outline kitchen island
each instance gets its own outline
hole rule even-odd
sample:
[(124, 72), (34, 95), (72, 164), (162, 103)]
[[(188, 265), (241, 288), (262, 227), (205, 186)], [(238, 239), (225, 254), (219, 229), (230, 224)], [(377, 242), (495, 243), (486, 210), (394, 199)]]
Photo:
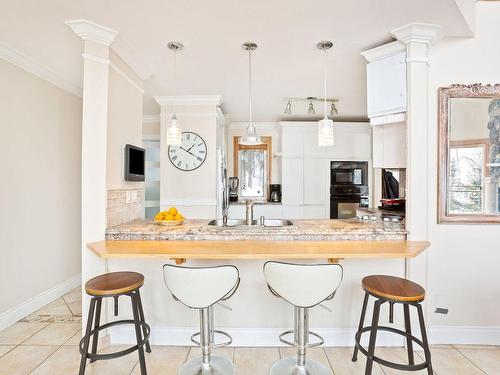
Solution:
[[(188, 309), (173, 299), (164, 285), (162, 267), (166, 263), (184, 263), (188, 266), (210, 266), (233, 263), (240, 271), (241, 282), (237, 293), (228, 302), (233, 310), (217, 309), (216, 314), (217, 325), (233, 335), (235, 345), (246, 346), (269, 346), (280, 345), (278, 335), (292, 324), (293, 316), (286, 303), (269, 293), (262, 272), (262, 265), (269, 260), (280, 260), (294, 262), (340, 262), (344, 270), (344, 280), (334, 300), (329, 303), (334, 312), (330, 313), (322, 309), (314, 309), (312, 324), (325, 338), (327, 345), (352, 345), (363, 295), (360, 285), (361, 279), (368, 274), (386, 274), (405, 277), (407, 268), (406, 259), (416, 257), (428, 247), (430, 243), (423, 241), (407, 241), (407, 233), (402, 222), (363, 221), (355, 219), (340, 220), (293, 220), (293, 225), (280, 227), (245, 226), (223, 227), (208, 225), (208, 220), (187, 220), (180, 226), (161, 226), (150, 221), (140, 220), (109, 228), (105, 240), (87, 244), (97, 262), (101, 262), (105, 272), (125, 270), (137, 271), (145, 275), (145, 285), (141, 292), (147, 319), (152, 327), (152, 340), (155, 344), (178, 345), (190, 345), (189, 338), (196, 329), (197, 319), (196, 312)], [(115, 343), (132, 343), (133, 338), (128, 331), (114, 331), (110, 340)], [(108, 317), (112, 315), (112, 304), (108, 308)], [(388, 341), (387, 345), (395, 344)]]

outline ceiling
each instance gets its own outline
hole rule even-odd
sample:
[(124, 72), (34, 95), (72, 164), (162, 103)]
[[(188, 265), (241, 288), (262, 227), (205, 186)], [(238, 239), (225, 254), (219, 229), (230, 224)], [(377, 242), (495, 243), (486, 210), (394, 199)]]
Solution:
[(248, 111), (247, 53), (240, 48), (243, 41), (255, 41), (259, 46), (254, 55), (254, 117), (256, 121), (273, 121), (283, 117), (286, 96), (322, 96), (322, 55), (315, 47), (316, 42), (326, 39), (334, 40), (334, 46), (328, 56), (328, 96), (339, 98), (339, 117), (346, 119), (366, 118), (365, 63), (360, 51), (391, 41), (390, 30), (411, 22), (437, 23), (442, 25), (446, 36), (472, 37), (472, 18), (468, 12), (474, 0), (315, 0), (246, 0), (104, 0), (1, 0), (0, 41), (17, 50), (55, 72), (74, 85), (82, 86), (82, 42), (63, 22), (67, 20), (86, 19), (111, 28), (119, 32), (120, 43), (125, 43), (151, 74), (145, 82), (144, 112), (151, 115), (160, 111), (151, 96), (173, 94), (172, 73), (172, 52), (166, 48), (167, 42), (174, 40), (183, 42), (187, 48), (178, 54), (178, 95), (222, 94), (224, 100), (223, 109), (234, 120), (246, 120)]

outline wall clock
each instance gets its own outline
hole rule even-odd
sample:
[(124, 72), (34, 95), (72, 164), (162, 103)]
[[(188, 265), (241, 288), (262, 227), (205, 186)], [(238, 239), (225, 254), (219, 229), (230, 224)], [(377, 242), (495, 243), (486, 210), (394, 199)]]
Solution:
[(178, 169), (184, 171), (192, 171), (200, 167), (205, 162), (207, 154), (207, 147), (205, 142), (202, 137), (195, 133), (191, 132), (182, 132), (182, 142), (181, 146), (169, 146), (168, 151), (169, 161)]

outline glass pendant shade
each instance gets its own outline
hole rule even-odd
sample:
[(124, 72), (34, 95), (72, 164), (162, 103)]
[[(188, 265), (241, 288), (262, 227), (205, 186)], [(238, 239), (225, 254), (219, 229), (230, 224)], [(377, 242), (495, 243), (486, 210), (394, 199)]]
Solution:
[(334, 122), (326, 117), (318, 122), (318, 145), (323, 147), (332, 146), (334, 145)]
[(175, 114), (174, 114), (170, 122), (167, 127), (167, 145), (172, 146), (181, 146), (182, 136), (182, 132), (179, 126), (178, 121)]
[(252, 146), (259, 145), (263, 144), (261, 137), (257, 135), (255, 128), (252, 124), (249, 124), (246, 129), (245, 135), (242, 136), (238, 139), (238, 143), (241, 145)]

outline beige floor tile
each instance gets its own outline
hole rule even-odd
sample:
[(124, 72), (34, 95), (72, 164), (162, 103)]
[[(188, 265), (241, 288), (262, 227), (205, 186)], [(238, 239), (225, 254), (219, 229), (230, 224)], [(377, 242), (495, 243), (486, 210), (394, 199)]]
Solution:
[(80, 361), (80, 354), (77, 347), (73, 346), (62, 346), (35, 369), (30, 375), (64, 375), (77, 374), (79, 369)]
[(471, 345), (459, 344), (455, 344), (451, 346), (453, 347), (460, 350), (460, 349), (471, 350), (493, 350), (498, 349), (497, 346), (493, 345)]
[(30, 315), (71, 315), (71, 312), (66, 303), (62, 298), (59, 298), (45, 306), (37, 311)]
[[(233, 347), (221, 347), (219, 348), (214, 348), (212, 351), (213, 355), (226, 357), (227, 358), (233, 362), (234, 362), (234, 356), (235, 348)], [(201, 357), (201, 348), (197, 347), (191, 347), (187, 359), (187, 361), (197, 357)]]
[(48, 325), (48, 323), (30, 323), (18, 322), (2, 331), (0, 331), (0, 344), (11, 345), (17, 345), (21, 343)]
[(41, 330), (24, 342), (22, 345), (62, 345), (78, 332), (81, 328), (81, 324), (69, 323), (52, 323)]
[(0, 375), (24, 375), (28, 374), (54, 352), (57, 350), (58, 346), (19, 346), (0, 358)]
[(500, 349), (493, 350), (465, 349), (458, 350), (468, 358), (477, 366), (484, 372), (489, 375), (500, 375)]
[[(325, 352), (322, 347), (318, 347), (314, 348), (310, 348), (306, 350), (306, 358), (313, 360), (322, 364), (327, 368), (331, 370), (330, 364)], [(283, 347), (279, 349), (281, 358), (292, 357), (296, 357), (297, 353), (297, 349), (292, 347)]]
[[(439, 348), (431, 348), (431, 359), (434, 372), (440, 375), (454, 375), (458, 374), (463, 375), (482, 375), (483, 373), (463, 355), (455, 349)], [(423, 351), (417, 352), (418, 358), (423, 362), (425, 357)], [(417, 356), (414, 360), (418, 361)]]
[(63, 298), (70, 309), (73, 315), (77, 316), (81, 316), (82, 314), (82, 297), (81, 293), (82, 293), (80, 288), (77, 288), (68, 293), (63, 296)]
[(3, 346), (4, 345), (0, 346), (0, 358), (6, 354), (10, 351), (16, 347), (14, 346), (7, 345)]
[[(330, 364), (334, 371), (335, 375), (360, 375), (364, 374), (366, 363), (366, 358), (363, 354), (359, 353), (357, 362), (352, 362), (353, 348), (341, 347), (335, 347), (333, 348), (325, 348), (325, 351), (328, 357)], [(374, 364), (372, 372), (373, 375), (383, 375), (383, 372), (378, 364)]]
[[(80, 342), (82, 337), (82, 333), (81, 329), (73, 335), (69, 340), (64, 343), (64, 345), (79, 345)], [(81, 324), (79, 327), (81, 328)]]
[[(407, 352), (404, 348), (394, 347), (380, 347), (375, 349), (375, 356), (377, 356), (388, 361), (401, 364), (408, 364), (408, 359)], [(386, 375), (407, 375), (410, 373), (407, 371), (402, 371), (389, 368), (382, 366), (383, 370)], [(428, 374), (426, 369), (418, 371), (412, 372), (410, 374), (421, 375), (426, 375)], [(417, 353), (415, 353), (415, 357), (417, 357)]]
[[(156, 346), (152, 346), (152, 353), (146, 353), (146, 364), (148, 372), (148, 375), (176, 375), (178, 368), (184, 363), (189, 352), (190, 347), (178, 347)], [(132, 375), (140, 375), (140, 365), (137, 363), (132, 372)]]
[[(93, 363), (87, 361), (87, 365), (85, 375), (126, 375), (130, 374), (138, 361), (138, 355), (136, 351), (126, 356), (110, 360), (97, 361)], [(130, 346), (118, 345), (112, 345), (107, 347), (106, 347), (99, 351), (101, 353), (107, 353), (119, 351), (125, 349)]]
[(236, 348), (234, 356), (235, 372), (239, 375), (267, 375), (272, 364), (276, 361), (280, 359), (279, 350), (278, 348)]

